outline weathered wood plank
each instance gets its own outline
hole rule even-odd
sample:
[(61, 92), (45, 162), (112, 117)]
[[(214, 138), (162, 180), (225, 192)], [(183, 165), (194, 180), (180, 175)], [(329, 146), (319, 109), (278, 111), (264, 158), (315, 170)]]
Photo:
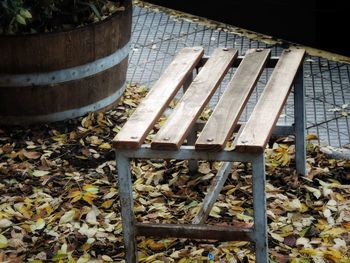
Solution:
[(252, 153), (265, 151), (264, 150), (273, 130), (289, 94), (297, 72), (302, 64), (305, 53), (305, 50), (301, 49), (293, 49), (291, 50), (285, 50), (282, 54), (261, 96), (241, 134), (237, 139), (236, 150), (240, 152), (248, 152)]
[(159, 118), (167, 106), (190, 75), (198, 62), (201, 58), (204, 52), (202, 47), (196, 47), (192, 48), (185, 48), (181, 50), (172, 62), (167, 68), (145, 98), (142, 101), (133, 114), (114, 139), (113, 144), (115, 148), (124, 148), (135, 149), (140, 146), (155, 123)]
[(254, 241), (254, 231), (250, 228), (244, 228), (226, 227), (220, 226), (198, 225), (192, 225), (170, 224), (148, 224), (136, 223), (136, 230), (138, 236), (148, 236), (159, 237), (163, 238), (170, 237), (184, 238), (197, 239), (216, 240), (225, 241), (233, 241), (237, 240), (248, 241)]
[(213, 94), (230, 67), (237, 55), (237, 50), (233, 49), (219, 48), (214, 51), (212, 55), (196, 77), (186, 92), (178, 103), (173, 112), (165, 124), (159, 131), (151, 144), (152, 149), (166, 149), (173, 150), (178, 149), (185, 139), (203, 109)]
[[(270, 57), (265, 66), (267, 68), (274, 68), (276, 65), (279, 59), (279, 57), (277, 56), (270, 56)], [(234, 67), (238, 67), (244, 58), (246, 56), (242, 55), (240, 55), (235, 59), (234, 63), (230, 66)], [(203, 56), (199, 63), (198, 63), (197, 67), (202, 67), (206, 62), (209, 58), (209, 56)], [(258, 48), (257, 50), (263, 50)]]
[(233, 131), (246, 104), (262, 72), (270, 54), (270, 50), (267, 49), (263, 50), (249, 50), (228, 85), (221, 97), (213, 112), (195, 144), (196, 150), (217, 151), (222, 150)]

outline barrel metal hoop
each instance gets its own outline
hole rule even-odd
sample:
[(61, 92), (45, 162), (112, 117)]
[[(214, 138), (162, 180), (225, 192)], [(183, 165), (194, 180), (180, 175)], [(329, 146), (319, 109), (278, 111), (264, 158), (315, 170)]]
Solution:
[(96, 74), (112, 67), (118, 64), (128, 56), (130, 48), (130, 40), (128, 43), (118, 50), (110, 55), (96, 60), (90, 63), (89, 63), (75, 67), (60, 70), (49, 72), (41, 73), (19, 74), (0, 74), (0, 87), (18, 87), (47, 85), (60, 83), (84, 78)]
[(110, 105), (118, 99), (122, 95), (126, 88), (126, 82), (116, 92), (109, 96), (101, 100), (96, 102), (89, 105), (74, 109), (67, 110), (65, 111), (47, 114), (43, 115), (25, 116), (0, 116), (0, 123), (11, 123), (17, 125), (27, 124), (27, 123), (60, 121), (62, 120), (74, 118), (85, 115), (86, 113), (96, 111), (104, 108)]

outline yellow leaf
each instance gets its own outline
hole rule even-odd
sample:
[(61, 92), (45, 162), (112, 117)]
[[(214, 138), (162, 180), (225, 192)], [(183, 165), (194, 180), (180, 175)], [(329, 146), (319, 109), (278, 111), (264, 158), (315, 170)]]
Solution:
[(51, 205), (49, 204), (48, 203), (45, 207), (46, 212), (49, 216), (53, 211), (53, 209)]
[(81, 191), (79, 190), (73, 190), (75, 191), (71, 191), (68, 193), (68, 197), (70, 198), (73, 198), (77, 196), (81, 195)]
[(88, 185), (84, 185), (83, 187), (83, 191), (84, 189), (87, 193), (88, 192), (92, 193), (97, 194), (99, 189), (97, 189), (99, 188), (93, 185), (89, 184)]
[(332, 237), (336, 237), (344, 233), (347, 233), (348, 231), (346, 229), (338, 227), (334, 227), (336, 228), (332, 228), (324, 231), (320, 233), (320, 237), (330, 236)]
[[(213, 206), (212, 210), (211, 210), (209, 215), (212, 217), (219, 218), (221, 218), (220, 211), (221, 213), (221, 209), (217, 206)], [(197, 203), (193, 203), (194, 205), (195, 208), (197, 204)]]
[(344, 196), (339, 193), (335, 193), (337, 194), (335, 196), (338, 201), (343, 201), (346, 199), (343, 197)]
[(81, 191), (77, 190), (69, 192), (68, 197), (71, 198), (72, 198), (71, 203), (77, 202), (77, 201), (81, 199), (82, 195)]
[(35, 230), (39, 230), (44, 228), (45, 227), (45, 223), (44, 219), (40, 218), (36, 221), (35, 226)]
[(235, 215), (237, 216), (236, 217), (240, 220), (243, 220), (245, 222), (249, 222), (253, 220), (254, 219), (250, 216), (245, 215), (240, 213), (239, 213)]
[(318, 140), (319, 139), (316, 134), (315, 134), (309, 133), (311, 134), (307, 134), (306, 139), (307, 140)]
[(108, 143), (103, 143), (99, 145), (99, 148), (104, 149), (111, 149), (111, 145)]
[(270, 233), (272, 238), (280, 242), (283, 242), (284, 240), (284, 238), (278, 234), (276, 233)]
[(84, 192), (83, 199), (84, 200), (91, 205), (93, 205), (93, 201), (96, 197), (96, 195), (94, 193), (90, 192), (86, 192), (85, 194)]
[(301, 248), (300, 253), (307, 254), (311, 256), (321, 256), (322, 254), (322, 252), (311, 248), (304, 248), (306, 249), (302, 249)]
[(328, 248), (328, 249), (329, 250), (324, 252), (324, 257), (327, 259), (329, 259), (333, 261), (334, 262), (339, 262), (339, 260), (344, 259), (344, 258), (341, 252), (337, 250), (332, 248)]
[(62, 135), (57, 135), (53, 137), (52, 136), (52, 140), (59, 142), (64, 142), (65, 138), (65, 134), (60, 134)]
[(114, 202), (114, 200), (110, 199), (111, 200), (107, 200), (100, 205), (104, 208), (108, 208), (111, 207), (111, 206)]
[(31, 210), (30, 212), (30, 207), (25, 205), (23, 204), (25, 203), (16, 203), (14, 206), (16, 210), (22, 214), (25, 218), (29, 219), (33, 216), (33, 212)]
[(6, 237), (4, 235), (0, 234), (0, 249), (2, 248), (6, 248), (8, 245), (8, 241)]
[(91, 136), (90, 138), (89, 136), (90, 143), (94, 145), (98, 145), (102, 144), (103, 140), (102, 142), (102, 139), (101, 139), (96, 136)]
[(303, 213), (309, 210), (308, 209), (308, 208), (305, 203), (301, 203), (300, 210), (301, 213)]
[(166, 249), (165, 243), (166, 245), (166, 243), (161, 241), (157, 242), (151, 239), (147, 239), (146, 241), (147, 247), (151, 249), (153, 251), (158, 251)]
[(136, 107), (137, 106), (132, 99), (126, 99), (122, 101), (124, 102), (123, 103), (132, 107)]

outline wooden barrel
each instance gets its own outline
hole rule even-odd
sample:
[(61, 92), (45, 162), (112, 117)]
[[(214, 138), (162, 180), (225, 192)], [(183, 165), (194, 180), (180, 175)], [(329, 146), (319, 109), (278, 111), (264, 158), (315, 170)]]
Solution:
[(67, 31), (59, 32), (22, 35), (0, 35), (0, 124), (10, 125), (57, 121), (81, 116), (88, 112), (110, 108), (118, 100), (125, 88), (126, 75), (131, 32), (132, 6), (131, 0), (124, 0), (125, 11), (120, 11), (103, 21)]

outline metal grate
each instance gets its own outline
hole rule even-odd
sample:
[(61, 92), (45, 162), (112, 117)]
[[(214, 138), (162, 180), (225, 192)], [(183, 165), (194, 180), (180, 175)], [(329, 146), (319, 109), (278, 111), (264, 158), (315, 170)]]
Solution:
[[(151, 87), (178, 51), (184, 47), (191, 46), (203, 46), (207, 56), (217, 47), (236, 47), (241, 55), (249, 48), (271, 48), (273, 57), (280, 55), (282, 48), (277, 45), (271, 46), (259, 41), (249, 39), (243, 36), (210, 28), (184, 19), (170, 16), (164, 12), (137, 7), (134, 7), (132, 45), (129, 60), (128, 81)], [(317, 134), (323, 143), (336, 147), (350, 147), (350, 120), (346, 114), (350, 109), (350, 65), (332, 61), (317, 57), (308, 56), (304, 64), (304, 83), (306, 87), (306, 115), (308, 132)], [(255, 90), (255, 94), (249, 102), (242, 116), (242, 120), (246, 120), (253, 108), (263, 86), (271, 73), (271, 70), (265, 70)], [(278, 123), (293, 123), (293, 96), (290, 97)], [(227, 77), (210, 102), (211, 106), (215, 105), (229, 78)], [(234, 70), (227, 75), (231, 76)]]

